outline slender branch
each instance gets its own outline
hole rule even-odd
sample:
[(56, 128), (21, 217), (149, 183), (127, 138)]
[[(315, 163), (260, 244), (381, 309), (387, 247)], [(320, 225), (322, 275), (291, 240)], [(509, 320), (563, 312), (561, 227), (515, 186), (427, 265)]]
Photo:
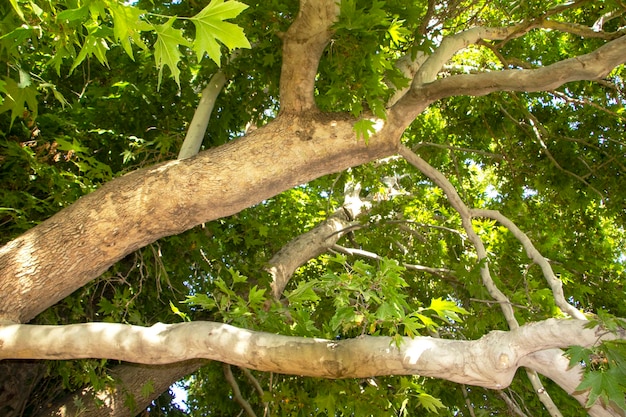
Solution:
[(247, 368), (240, 368), (241, 370), (249, 381), (253, 386), (257, 392), (260, 397), (262, 398), (264, 394), (264, 392), (261, 386), (258, 381)]
[(546, 258), (542, 256), (525, 233), (521, 231), (517, 225), (498, 211), (494, 210), (476, 209), (472, 209), (472, 215), (476, 217), (486, 217), (497, 221), (509, 230), (523, 246), (529, 258), (540, 267), (546, 280), (552, 291), (556, 305), (564, 312), (568, 314), (572, 317), (581, 320), (586, 320), (585, 315), (566, 301), (564, 296), (562, 283), (556, 276)]
[(443, 174), (431, 166), (406, 146), (400, 145), (400, 153), (407, 161), (418, 169), (444, 191), (451, 205), (461, 216), (463, 227), (470, 241), (474, 245), (479, 261), (483, 263), (480, 269), (480, 272), (483, 284), (490, 294), (499, 304), (510, 328), (515, 330), (519, 325), (516, 319), (510, 302), (506, 296), (499, 290), (492, 279), (488, 265), (487, 252), (482, 241), (473, 228), (470, 209), (464, 203), (455, 188)]
[(511, 412), (520, 417), (528, 417), (510, 397), (503, 391), (498, 391), (498, 394), (503, 401), (507, 404), (507, 406)]
[(237, 382), (232, 373), (232, 370), (230, 365), (226, 363), (223, 363), (223, 371), (226, 379), (233, 391), (233, 396), (236, 402), (239, 403), (248, 416), (253, 417), (257, 417), (251, 406), (248, 401), (245, 400), (242, 395)]
[(567, 22), (562, 22), (551, 20), (544, 20), (542, 24), (542, 28), (555, 30), (568, 33), (586, 38), (598, 38), (608, 40), (616, 39), (626, 34), (626, 28), (615, 32), (605, 32), (601, 30), (601, 27), (595, 25), (591, 28), (583, 25)]
[[(544, 127), (534, 115), (525, 108), (523, 111), (526, 115), (534, 137), (537, 141), (543, 152), (553, 165), (560, 171), (574, 178), (582, 183), (599, 196), (602, 201), (606, 197), (598, 189), (594, 187), (582, 177), (575, 173), (562, 167), (562, 166), (551, 153), (543, 138), (547, 133)], [(524, 123), (520, 122), (503, 109), (501, 109), (504, 114), (523, 128), (526, 127)]]
[[(358, 249), (352, 248), (348, 248), (335, 244), (330, 248), (334, 251), (348, 255), (355, 256), (359, 256), (371, 259), (378, 260), (384, 259), (379, 255), (375, 253), (369, 251)], [(425, 272), (438, 276), (441, 274), (446, 274), (451, 275), (455, 271), (444, 268), (436, 268), (413, 264), (403, 263), (401, 265), (408, 269)]]
[(223, 72), (220, 70), (213, 76), (205, 88), (201, 91), (201, 98), (188, 129), (185, 139), (178, 155), (178, 159), (185, 159), (194, 156), (199, 152), (210, 118), (213, 109), (218, 96), (226, 82), (226, 78)]
[[(470, 241), (474, 245), (479, 261), (483, 262), (480, 272), (483, 284), (493, 298), (497, 301), (510, 328), (515, 329), (520, 327), (514, 315), (513, 309), (511, 304), (507, 297), (497, 287), (491, 276), (488, 263), (487, 252), (482, 241), (473, 228), (472, 221), (472, 212), (464, 203), (453, 186), (444, 175), (434, 168), (404, 145), (400, 145), (400, 154), (406, 158), (408, 162), (416, 167), (442, 189), (453, 207), (461, 215), (462, 223)], [(543, 387), (535, 371), (527, 370), (526, 372), (536, 392), (545, 392), (545, 395), (539, 395), (540, 399), (550, 413), (552, 417), (562, 417), (556, 406)]]
[(462, 387), (462, 391), (466, 406), (469, 411), (470, 415), (470, 417), (476, 417), (474, 410), (474, 407), (469, 398), (466, 387), (464, 384)]

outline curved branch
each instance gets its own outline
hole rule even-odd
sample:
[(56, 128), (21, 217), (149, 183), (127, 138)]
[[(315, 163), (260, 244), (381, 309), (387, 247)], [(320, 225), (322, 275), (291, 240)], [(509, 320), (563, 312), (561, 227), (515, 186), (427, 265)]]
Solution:
[(355, 223), (354, 219), (358, 217), (371, 208), (371, 202), (361, 200), (360, 195), (361, 186), (350, 182), (345, 185), (344, 195), (344, 204), (325, 220), (306, 232), (293, 239), (280, 249), (269, 261), (266, 270), (272, 277), (271, 285), (274, 298), (279, 299), (281, 295), (296, 269), (312, 259), (322, 254), (334, 245), (337, 241), (351, 230)]
[[(484, 262), (480, 269), (480, 273), (483, 284), (489, 293), (498, 303), (508, 324), (511, 329), (517, 329), (519, 325), (515, 317), (511, 302), (505, 295), (495, 284), (491, 276), (488, 261), (486, 249), (481, 239), (473, 228), (472, 219), (472, 211), (467, 207), (458, 194), (456, 190), (446, 177), (409, 149), (402, 144), (399, 151), (407, 160), (410, 163), (419, 169), (443, 190), (451, 204), (461, 216), (463, 226), (469, 239), (475, 248), (479, 261)], [(542, 391), (546, 394), (539, 397), (552, 417), (562, 417), (560, 412), (544, 388), (536, 373), (531, 370), (527, 370), (526, 372), (535, 391)]]
[(400, 154), (412, 165), (418, 169), (444, 191), (452, 207), (458, 212), (461, 217), (463, 227), (469, 239), (475, 248), (479, 261), (485, 261), (480, 269), (480, 272), (483, 284), (489, 293), (498, 303), (510, 328), (514, 329), (519, 326), (515, 317), (510, 301), (495, 284), (491, 276), (487, 260), (487, 252), (482, 241), (473, 228), (471, 217), (472, 217), (471, 210), (467, 207), (454, 187), (446, 177), (407, 147), (401, 144), (400, 149)]
[(411, 90), (390, 109), (389, 116), (396, 123), (407, 126), (430, 104), (440, 99), (453, 96), (464, 95), (480, 96), (499, 91), (518, 91), (533, 92), (555, 89), (568, 82), (584, 80), (598, 80), (606, 76), (612, 69), (626, 61), (626, 35), (609, 42), (590, 53), (535, 69), (521, 69), (494, 71), (475, 74), (462, 74), (440, 79), (424, 84), (414, 83)]
[(423, 84), (433, 82), (442, 68), (456, 53), (472, 44), (476, 44), (479, 40), (500, 40), (505, 39), (513, 35), (517, 37), (521, 36), (533, 27), (526, 25), (517, 25), (513, 26), (500, 28), (486, 27), (475, 27), (444, 38), (439, 47), (428, 58), (417, 72), (412, 82), (413, 88), (417, 88)]
[[(520, 365), (526, 367), (542, 374), (549, 378), (562, 388), (566, 392), (573, 397), (585, 408), (589, 395), (589, 391), (581, 391), (576, 390), (582, 379), (583, 369), (579, 366), (570, 366), (569, 361), (560, 349), (547, 349), (541, 351), (535, 352), (526, 356), (520, 360)], [(605, 408), (601, 406), (599, 401), (586, 411), (593, 417), (623, 417), (623, 413), (611, 408)]]

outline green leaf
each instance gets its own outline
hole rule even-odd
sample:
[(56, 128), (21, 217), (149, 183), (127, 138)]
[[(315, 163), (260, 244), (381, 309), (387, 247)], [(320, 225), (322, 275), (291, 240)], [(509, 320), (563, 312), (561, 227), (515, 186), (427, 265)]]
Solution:
[(106, 55), (106, 52), (109, 48), (105, 38), (97, 33), (100, 28), (97, 24), (88, 26), (91, 34), (86, 37), (84, 41), (83, 45), (70, 70), (70, 74), (79, 65), (83, 62), (84, 59), (94, 55), (103, 66), (108, 66)]
[(172, 26), (176, 18), (172, 17), (165, 24), (153, 26), (157, 34), (157, 39), (154, 46), (155, 52), (154, 52), (156, 64), (158, 71), (158, 82), (157, 89), (159, 89), (162, 79), (162, 71), (164, 66), (168, 66), (172, 76), (180, 88), (180, 83), (178, 63), (180, 62), (181, 53), (179, 49), (179, 45), (190, 46), (189, 41), (183, 37), (182, 30), (173, 28)]
[(355, 313), (353, 308), (349, 306), (345, 306), (337, 309), (334, 315), (330, 320), (329, 324), (333, 332), (337, 333), (341, 330), (348, 330), (353, 327), (357, 317)]
[(399, 313), (398, 309), (392, 304), (385, 301), (380, 306), (375, 313), (375, 317), (380, 320), (385, 321), (391, 320), (398, 317)]
[(32, 118), (37, 118), (38, 106), (37, 98), (38, 93), (36, 89), (31, 85), (21, 88), (15, 80), (14, 80), (5, 76), (3, 90), (6, 95), (3, 102), (0, 106), (0, 113), (10, 110), (11, 112), (11, 123), (17, 117), (22, 115), (26, 107), (32, 112)]
[(353, 127), (358, 139), (359, 138), (363, 138), (367, 144), (370, 137), (375, 131), (374, 127), (375, 123), (371, 120), (367, 119), (361, 119), (355, 122)]
[(243, 29), (232, 23), (224, 22), (224, 20), (236, 17), (249, 6), (235, 1), (224, 2), (223, 0), (214, 0), (194, 17), (190, 18), (196, 27), (196, 38), (192, 48), (196, 51), (198, 62), (202, 59), (205, 53), (219, 66), (221, 63), (221, 56), (220, 47), (217, 41), (219, 41), (231, 50), (235, 48), (250, 48), (250, 44), (245, 36)]
[(430, 412), (438, 414), (438, 409), (445, 408), (444, 404), (437, 398), (425, 393), (420, 393), (417, 398), (421, 406)]
[(57, 18), (61, 20), (72, 21), (80, 20), (84, 20), (88, 16), (89, 10), (88, 5), (85, 3), (82, 7), (74, 9), (68, 9), (58, 13)]
[(258, 289), (257, 285), (254, 285), (249, 291), (248, 299), (248, 303), (252, 306), (257, 306), (261, 304), (266, 300), (265, 295), (266, 289)]
[(154, 26), (142, 20), (141, 17), (146, 11), (129, 5), (117, 4), (113, 4), (110, 9), (114, 25), (114, 37), (121, 45), (131, 59), (134, 59), (131, 42), (131, 40), (141, 48), (146, 51), (148, 48), (141, 38), (141, 31), (147, 31), (154, 30)]
[(570, 367), (589, 360), (589, 357), (592, 352), (590, 349), (585, 348), (581, 346), (572, 346), (566, 350), (566, 354), (570, 359), (569, 367)]
[(186, 314), (178, 309), (171, 301), (169, 302), (170, 308), (173, 313), (177, 315), (183, 319), (183, 321), (190, 321), (190, 319), (187, 314)]
[(184, 303), (201, 307), (204, 310), (211, 310), (216, 309), (217, 305), (214, 299), (210, 298), (205, 294), (196, 294), (192, 296), (188, 296), (184, 302)]
[(470, 314), (465, 309), (459, 306), (452, 301), (448, 300), (444, 300), (441, 298), (431, 299), (431, 303), (429, 309), (434, 311), (440, 318), (445, 319), (451, 319), (458, 322), (462, 322), (462, 318), (457, 314)]
[(9, 0), (14, 10), (19, 17), (22, 21), (26, 22), (23, 12), (19, 6), (17, 0)]
[(310, 281), (303, 281), (299, 282), (297, 287), (293, 290), (285, 293), (285, 297), (292, 303), (302, 303), (307, 301), (316, 302), (320, 300), (320, 297), (315, 293), (314, 288), (320, 283), (316, 280), (312, 280)]
[(612, 369), (608, 371), (594, 371), (585, 373), (583, 380), (577, 389), (581, 391), (590, 390), (586, 407), (591, 407), (599, 398), (606, 406), (612, 401), (622, 409), (626, 409), (626, 403), (624, 399), (624, 390), (619, 388), (621, 384), (623, 387), (623, 375), (616, 369)]
[(228, 268), (228, 271), (232, 279), (234, 284), (243, 283), (247, 282), (247, 277), (239, 273), (239, 271), (238, 271), (231, 267), (232, 268)]

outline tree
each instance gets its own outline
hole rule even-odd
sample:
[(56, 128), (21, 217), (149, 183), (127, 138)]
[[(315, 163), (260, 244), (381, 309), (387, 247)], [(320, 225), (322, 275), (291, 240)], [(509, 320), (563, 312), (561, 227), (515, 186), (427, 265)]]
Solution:
[[(214, 1), (208, 5), (142, 2), (128, 6), (114, 1), (57, 1), (42, 5), (26, 0), (3, 4), (2, 53), (7, 57), (3, 82), (2, 211), (6, 243), (0, 251), (0, 356), (8, 378), (1, 407), (7, 415), (77, 413), (127, 416), (150, 407), (152, 413), (174, 415), (181, 411), (153, 399), (186, 374), (191, 406), (201, 414), (331, 415), (408, 414), (420, 408), (449, 415), (534, 414), (612, 416), (624, 414), (625, 337), (624, 285), (624, 117), (625, 7), (620, 1), (501, 1), (361, 2), (357, 0), (243, 3)], [(166, 66), (173, 79), (162, 78)]]

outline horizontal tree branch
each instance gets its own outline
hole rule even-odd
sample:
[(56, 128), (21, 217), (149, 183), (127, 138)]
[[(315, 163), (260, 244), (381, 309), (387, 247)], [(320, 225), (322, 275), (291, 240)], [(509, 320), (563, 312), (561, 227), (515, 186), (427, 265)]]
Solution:
[[(201, 358), (220, 361), (255, 370), (327, 378), (369, 377), (380, 375), (404, 375), (413, 374), (441, 378), (456, 382), (498, 389), (509, 385), (523, 357), (546, 349), (563, 348), (574, 344), (589, 347), (602, 340), (615, 339), (614, 335), (598, 328), (588, 329), (585, 321), (550, 319), (523, 326), (508, 332), (494, 331), (475, 341), (448, 340), (426, 337), (404, 338), (400, 346), (396, 346), (390, 337), (361, 337), (339, 341), (286, 336), (240, 329), (226, 324), (207, 322), (190, 322), (166, 325), (159, 323), (151, 327), (134, 326), (114, 323), (89, 323), (60, 326), (47, 326), (12, 324), (0, 325), (0, 359), (54, 359), (107, 358), (147, 364), (163, 364)], [(618, 336), (625, 339), (626, 331)]]

